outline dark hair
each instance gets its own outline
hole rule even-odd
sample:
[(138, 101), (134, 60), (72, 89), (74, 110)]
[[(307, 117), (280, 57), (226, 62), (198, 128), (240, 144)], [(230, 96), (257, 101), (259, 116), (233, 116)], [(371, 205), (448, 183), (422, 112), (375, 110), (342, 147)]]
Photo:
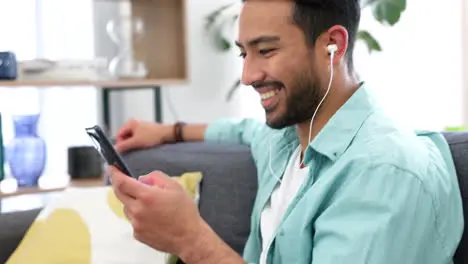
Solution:
[[(314, 46), (318, 36), (330, 28), (335, 25), (340, 25), (346, 28), (348, 32), (348, 48), (346, 54), (349, 70), (352, 71), (353, 67), (353, 54), (354, 46), (359, 25), (361, 10), (359, 0), (294, 0), (293, 14), (292, 15), (293, 21), (297, 26), (303, 30), (308, 45)], [(243, 3), (249, 0), (242, 0)]]

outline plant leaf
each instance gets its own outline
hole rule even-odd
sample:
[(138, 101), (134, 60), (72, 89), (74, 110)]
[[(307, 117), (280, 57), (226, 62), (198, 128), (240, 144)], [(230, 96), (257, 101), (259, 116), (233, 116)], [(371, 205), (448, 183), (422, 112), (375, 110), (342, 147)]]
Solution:
[(225, 29), (227, 29), (227, 26), (232, 26), (237, 20), (238, 16), (239, 15), (226, 10), (233, 7), (236, 3), (236, 2), (226, 5), (225, 5), (210, 13), (206, 19), (205, 29), (214, 42), (215, 48), (221, 51), (226, 51), (232, 48), (232, 40), (228, 37), (223, 34)]
[(378, 42), (368, 31), (364, 30), (360, 30), (357, 34), (357, 38), (365, 43), (368, 49), (368, 52), (371, 53), (374, 51), (382, 51), (382, 49), (379, 43)]
[(209, 31), (216, 23), (216, 21), (222, 13), (225, 10), (229, 8), (236, 3), (231, 3), (229, 4), (224, 5), (217, 9), (207, 15), (206, 20), (205, 26), (205, 30)]
[(392, 26), (396, 24), (400, 19), (401, 15), (406, 8), (406, 0), (364, 0), (362, 7), (371, 7), (374, 18), (379, 22), (383, 24), (387, 24)]
[(223, 50), (229, 50), (231, 48), (231, 44), (230, 41), (229, 41), (226, 39), (222, 37), (221, 36), (220, 44), (220, 48)]
[[(231, 49), (232, 44), (232, 40), (226, 39), (226, 38), (222, 36), (221, 31), (222, 31), (221, 29), (219, 30), (220, 36), (219, 34), (220, 40), (220, 46), (221, 50), (225, 51)], [(236, 16), (231, 17), (230, 26), (233, 26), (236, 21), (237, 21), (238, 15), (234, 15)], [(225, 21), (221, 26), (221, 28), (229, 22), (227, 21)]]
[(212, 29), (216, 31), (215, 32), (212, 36), (213, 36), (215, 42), (215, 46), (220, 50), (222, 51), (226, 51), (230, 49), (232, 45), (232, 40), (229, 39), (223, 35), (223, 30), (229, 21), (225, 20), (224, 20), (216, 27), (218, 28)]

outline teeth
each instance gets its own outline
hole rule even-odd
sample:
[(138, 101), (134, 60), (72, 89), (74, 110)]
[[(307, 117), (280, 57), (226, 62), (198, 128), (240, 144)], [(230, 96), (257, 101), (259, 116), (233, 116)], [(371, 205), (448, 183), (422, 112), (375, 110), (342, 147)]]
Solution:
[(271, 91), (264, 93), (260, 94), (261, 99), (264, 100), (268, 99), (274, 96), (278, 93), (279, 90), (274, 90), (276, 91)]

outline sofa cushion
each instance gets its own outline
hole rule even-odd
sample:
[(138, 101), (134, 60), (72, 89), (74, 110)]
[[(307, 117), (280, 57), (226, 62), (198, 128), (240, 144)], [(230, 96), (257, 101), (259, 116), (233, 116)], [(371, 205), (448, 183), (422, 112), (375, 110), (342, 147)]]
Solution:
[[(125, 215), (123, 204), (118, 200), (110, 186), (89, 188), (68, 188), (56, 199), (45, 207), (30, 227), (22, 241), (8, 261), (7, 264), (40, 263), (44, 264), (55, 263), (156, 263), (161, 264), (168, 263), (176, 263), (177, 259), (164, 252), (158, 251), (134, 239), (134, 233), (130, 222)], [(192, 172), (172, 177), (195, 201), (199, 193), (199, 184), (202, 178), (202, 174), (198, 172)], [(171, 262), (167, 262), (169, 257)]]
[(155, 170), (159, 170), (169, 175), (177, 175), (187, 171), (199, 171), (203, 173), (203, 179), (201, 184), (199, 206), (201, 215), (212, 228), (227, 244), (241, 255), (250, 231), (250, 217), (257, 189), (257, 179), (256, 168), (251, 156), (250, 150), (247, 146), (198, 142), (165, 145), (151, 149), (140, 150), (124, 154), (123, 158), (135, 175), (143, 175)]

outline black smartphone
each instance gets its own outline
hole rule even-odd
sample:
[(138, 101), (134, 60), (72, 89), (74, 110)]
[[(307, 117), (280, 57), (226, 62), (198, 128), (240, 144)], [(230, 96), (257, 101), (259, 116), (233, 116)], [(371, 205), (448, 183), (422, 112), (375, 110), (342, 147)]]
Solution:
[(125, 174), (129, 176), (134, 178), (134, 176), (131, 172), (129, 168), (125, 163), (119, 153), (116, 151), (111, 142), (100, 127), (96, 125), (96, 126), (85, 129), (88, 134), (92, 140), (96, 149), (101, 155), (108, 165), (112, 165), (115, 166)]

